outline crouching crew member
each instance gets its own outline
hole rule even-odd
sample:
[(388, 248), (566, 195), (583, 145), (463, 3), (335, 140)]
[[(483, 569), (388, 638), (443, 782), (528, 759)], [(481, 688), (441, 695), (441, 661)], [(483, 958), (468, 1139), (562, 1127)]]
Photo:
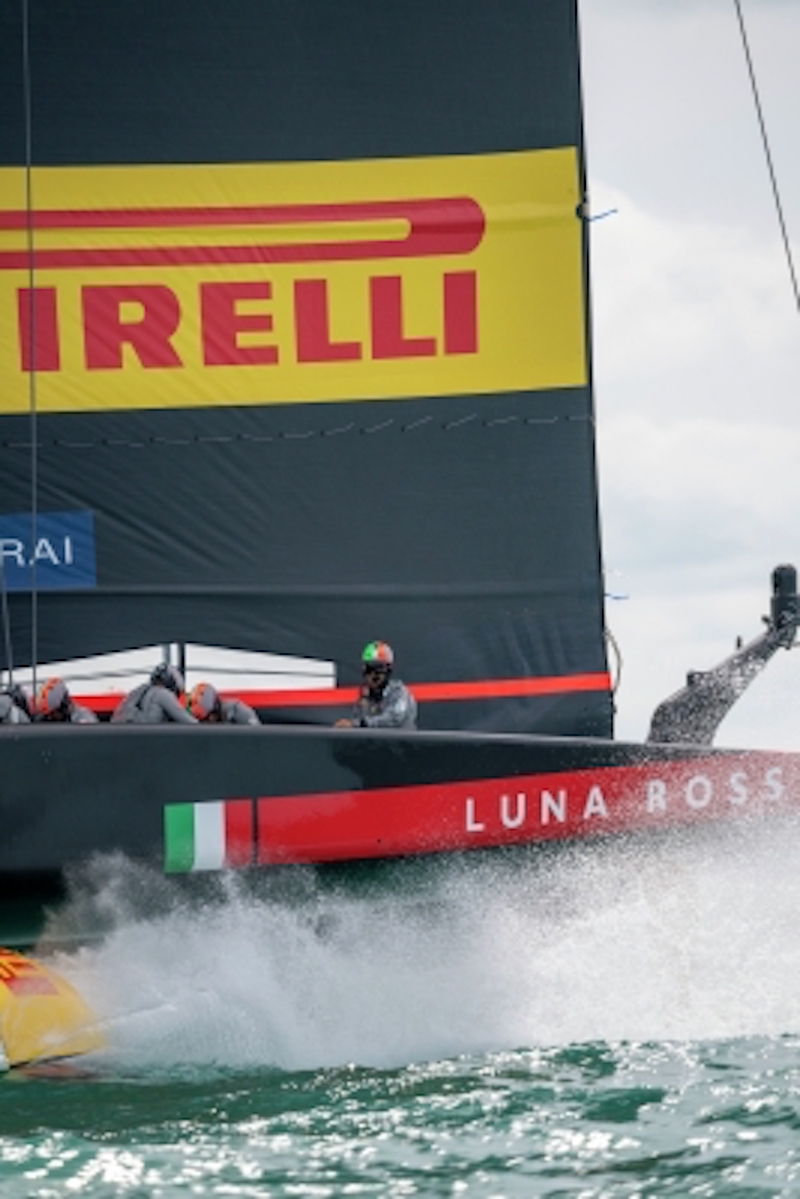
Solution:
[(363, 681), (360, 698), (354, 709), (352, 719), (336, 721), (337, 727), (402, 728), (416, 728), (417, 706), (416, 701), (410, 691), (400, 679), (392, 678), (394, 655), (390, 646), (386, 642), (374, 641), (365, 646), (362, 656)]
[(188, 705), (190, 713), (200, 722), (258, 725), (260, 721), (255, 711), (249, 706), (239, 699), (223, 699), (210, 683), (199, 683), (192, 689)]
[(38, 690), (36, 704), (36, 717), (38, 721), (55, 722), (66, 722), (76, 724), (98, 724), (98, 717), (92, 710), (76, 703), (72, 698), (64, 682), (59, 678), (50, 678)]
[(177, 668), (167, 663), (162, 663), (152, 673), (149, 681), (130, 692), (113, 713), (111, 722), (143, 724), (153, 724), (171, 722), (188, 724), (197, 722), (181, 703), (180, 698), (184, 690), (183, 676)]

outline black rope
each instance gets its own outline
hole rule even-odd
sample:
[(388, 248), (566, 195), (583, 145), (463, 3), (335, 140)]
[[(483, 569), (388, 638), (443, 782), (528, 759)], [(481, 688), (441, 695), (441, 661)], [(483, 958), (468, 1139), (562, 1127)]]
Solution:
[(800, 314), (800, 289), (795, 268), (775, 171), (753, 63), (740, 0), (734, 0), (745, 55), (766, 158), (788, 267), (797, 308)]
[(2, 618), (4, 637), (6, 667), (9, 685), (13, 685), (13, 658), (11, 636), (11, 631), (6, 580), (6, 575), (3, 556), (0, 554), (0, 604), (2, 608)]
[(34, 236), (33, 223), (32, 132), (32, 111), (28, 0), (22, 0), (23, 30), (23, 78), (25, 137), (25, 189), (29, 303), (29, 398), (31, 441), (31, 623), (31, 655), (32, 683), (35, 694), (38, 651), (38, 601), (37, 578), (38, 510), (38, 441), (36, 353)]

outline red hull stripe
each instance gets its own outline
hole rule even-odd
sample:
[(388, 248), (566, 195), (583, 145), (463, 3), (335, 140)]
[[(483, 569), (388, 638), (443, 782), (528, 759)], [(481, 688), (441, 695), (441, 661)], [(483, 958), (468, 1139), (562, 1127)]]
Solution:
[[(206, 245), (62, 249), (35, 248), (32, 255), (25, 249), (0, 252), (0, 270), (27, 270), (32, 260), (37, 268), (179, 265), (264, 262), (289, 263), (420, 257), (469, 254), (481, 243), (485, 229), (485, 215), (477, 202), (468, 197), (328, 204), (245, 207), (38, 211), (28, 214), (23, 211), (0, 212), (0, 230), (26, 231), (30, 220), (34, 231), (55, 230), (151, 229), (161, 231), (177, 228), (216, 226), (222, 238), (226, 228), (253, 227), (253, 242), (248, 245)], [(365, 223), (389, 221), (403, 224), (396, 237), (278, 243), (260, 242), (263, 227), (332, 224), (362, 228)]]
[(257, 860), (259, 864), (308, 863), (384, 857), (539, 842), (701, 823), (733, 817), (748, 818), (797, 806), (800, 801), (800, 765), (797, 755), (754, 752), (693, 758), (689, 760), (516, 777), (484, 779), (373, 790), (262, 798), (257, 801)]
[(254, 839), (253, 805), (250, 799), (226, 800), (225, 807), (225, 866), (233, 868), (249, 866), (253, 861)]
[[(418, 702), (448, 702), (546, 695), (593, 691), (609, 691), (611, 687), (610, 677), (606, 672), (587, 674), (540, 678), (501, 679), (465, 682), (412, 684), (411, 689)], [(220, 692), (224, 696), (234, 696), (254, 707), (262, 709), (296, 707), (337, 707), (355, 704), (359, 694), (358, 687), (299, 690), (242, 690), (234, 692)], [(106, 694), (94, 696), (81, 696), (79, 701), (97, 712), (112, 712), (121, 701), (123, 694)]]

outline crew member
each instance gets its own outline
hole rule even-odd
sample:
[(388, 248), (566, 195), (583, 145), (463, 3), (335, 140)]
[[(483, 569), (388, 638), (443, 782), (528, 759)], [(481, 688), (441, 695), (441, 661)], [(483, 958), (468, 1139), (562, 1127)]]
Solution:
[(200, 722), (258, 725), (260, 721), (255, 711), (248, 705), (236, 698), (224, 700), (210, 683), (201, 682), (194, 687), (189, 698), (188, 707), (191, 714)]
[(0, 692), (0, 724), (19, 724), (30, 723), (31, 719), (30, 707), (26, 695), (21, 686), (14, 684), (10, 684)]
[(381, 641), (373, 641), (366, 646), (362, 655), (363, 681), (360, 698), (354, 709), (352, 719), (337, 720), (337, 727), (397, 728), (416, 728), (417, 704), (411, 692), (401, 680), (392, 677), (394, 655), (390, 645)]
[(98, 716), (90, 709), (73, 701), (66, 684), (59, 678), (50, 678), (38, 690), (36, 704), (36, 716), (39, 721), (52, 722), (66, 722), (76, 724), (91, 724), (98, 723)]
[(189, 713), (179, 700), (184, 691), (184, 681), (181, 672), (169, 663), (161, 663), (152, 673), (148, 682), (141, 685), (129, 693), (113, 713), (111, 721), (120, 723), (153, 724), (171, 722), (188, 724), (197, 723), (196, 718)]

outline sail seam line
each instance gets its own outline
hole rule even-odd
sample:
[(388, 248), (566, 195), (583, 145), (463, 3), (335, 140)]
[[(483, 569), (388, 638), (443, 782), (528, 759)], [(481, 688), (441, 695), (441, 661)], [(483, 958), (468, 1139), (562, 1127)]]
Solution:
[[(198, 435), (187, 438), (174, 438), (155, 436), (140, 440), (131, 440), (103, 437), (88, 441), (69, 441), (59, 438), (43, 442), (37, 438), (36, 446), (48, 445), (64, 449), (83, 449), (106, 448), (113, 449), (172, 448), (176, 446), (224, 446), (237, 443), (273, 443), (281, 441), (306, 441), (312, 438), (338, 436), (348, 433), (371, 435), (388, 430), (395, 422), (388, 421), (378, 426), (351, 426), (339, 428), (304, 431), (278, 431), (273, 434)], [(438, 430), (445, 433), (457, 430), (468, 424), (487, 429), (504, 426), (515, 422), (532, 427), (551, 428), (558, 424), (593, 424), (592, 416), (574, 415), (534, 418), (521, 418), (516, 414), (496, 417), (482, 421), (479, 426), (475, 425), (476, 413), (466, 417), (439, 425)], [(31, 450), (35, 442), (27, 441), (6, 440), (0, 443), (5, 450)], [(433, 418), (428, 417), (401, 428), (403, 433), (415, 430), (422, 425), (431, 423)]]

